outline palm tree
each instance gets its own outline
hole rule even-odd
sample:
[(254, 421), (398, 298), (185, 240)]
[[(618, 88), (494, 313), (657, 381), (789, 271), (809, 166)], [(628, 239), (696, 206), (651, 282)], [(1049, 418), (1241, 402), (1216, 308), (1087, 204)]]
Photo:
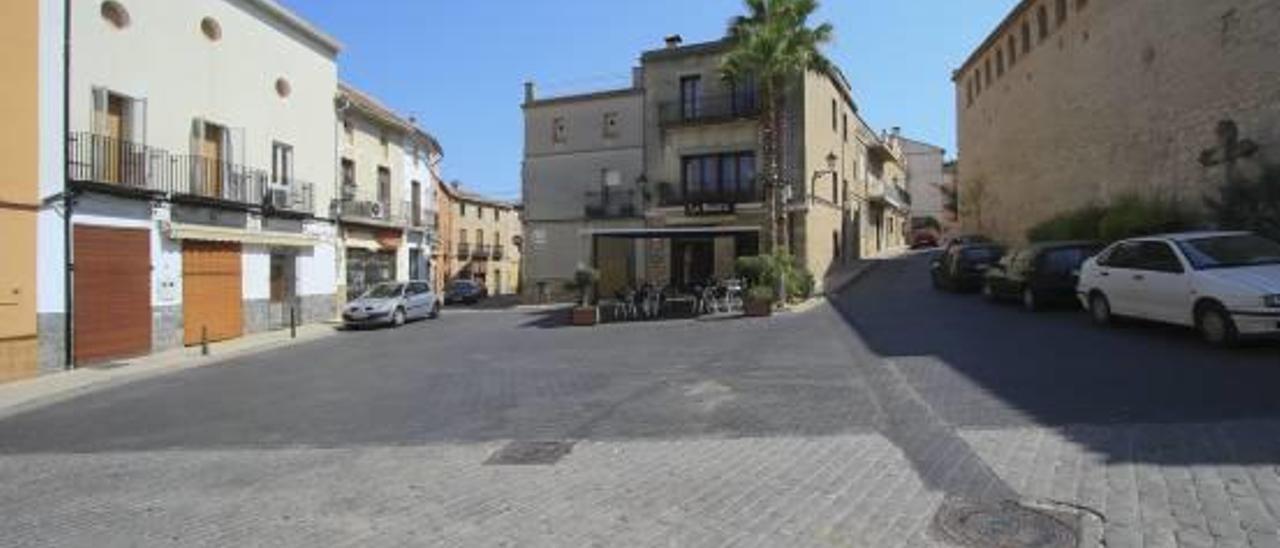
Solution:
[(833, 26), (826, 22), (810, 29), (808, 20), (818, 7), (817, 0), (745, 0), (748, 14), (730, 20), (728, 31), (729, 50), (723, 59), (721, 69), (722, 77), (732, 84), (756, 81), (761, 97), (762, 121), (759, 125), (759, 139), (763, 163), (761, 174), (767, 194), (770, 219), (769, 233), (774, 253), (787, 253), (787, 227), (782, 191), (784, 182), (781, 173), (782, 155), (781, 138), (785, 130), (785, 110), (788, 91), (809, 71), (827, 72), (833, 70), (832, 64), (819, 49), (833, 39)]

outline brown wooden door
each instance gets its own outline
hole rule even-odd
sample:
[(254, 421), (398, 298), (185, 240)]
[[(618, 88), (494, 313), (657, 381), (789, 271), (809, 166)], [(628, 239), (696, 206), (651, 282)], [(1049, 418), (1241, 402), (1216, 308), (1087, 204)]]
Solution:
[(242, 335), (243, 312), (242, 307), (241, 249), (238, 243), (187, 241), (183, 245), (183, 281), (184, 345), (198, 345), (207, 329), (207, 339), (212, 342), (234, 338)]
[(206, 197), (222, 197), (223, 164), (224, 155), (223, 144), (225, 130), (220, 126), (206, 122), (204, 126), (204, 131), (200, 146), (200, 154), (204, 173), (203, 192)]
[(80, 365), (145, 354), (150, 351), (152, 335), (150, 265), (150, 234), (148, 230), (77, 226), (74, 230), (74, 351), (76, 364)]
[(105, 182), (117, 183), (122, 182), (123, 160), (125, 149), (123, 142), (125, 135), (125, 98), (115, 95), (109, 95), (105, 120), (106, 139), (104, 145), (106, 150), (105, 165)]

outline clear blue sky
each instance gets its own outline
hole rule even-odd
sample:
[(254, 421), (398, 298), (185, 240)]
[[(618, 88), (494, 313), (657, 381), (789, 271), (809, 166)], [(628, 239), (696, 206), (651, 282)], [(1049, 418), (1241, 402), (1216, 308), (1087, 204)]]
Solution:
[[(728, 18), (742, 11), (742, 0), (282, 0), (288, 6), (341, 41), (345, 48), (339, 57), (340, 77), (377, 97), (401, 113), (415, 115), (445, 148), (444, 176), (496, 197), (518, 197), (522, 146), (522, 82), (533, 79), (544, 93), (582, 91), (624, 85), (641, 51), (660, 47), (663, 36), (679, 32), (689, 43), (722, 37)], [(949, 75), (1017, 2), (1013, 0), (915, 0), (896, 2), (865, 0), (825, 0), (815, 21), (830, 21), (836, 28), (836, 39), (827, 52), (850, 78), (861, 113), (877, 130), (899, 125), (907, 136), (942, 146), (954, 155), (954, 97)]]

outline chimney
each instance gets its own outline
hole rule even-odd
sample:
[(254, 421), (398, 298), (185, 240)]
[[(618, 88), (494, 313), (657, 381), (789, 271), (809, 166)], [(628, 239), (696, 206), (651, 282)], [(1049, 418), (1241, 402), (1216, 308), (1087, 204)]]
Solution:
[(531, 103), (535, 100), (536, 88), (535, 83), (531, 81), (524, 82), (524, 92), (525, 100), (524, 100), (526, 104)]
[(893, 137), (899, 137), (901, 133), (901, 128), (897, 126), (892, 127), (892, 133)]
[(632, 67), (632, 85), (634, 89), (639, 89), (643, 87), (643, 77), (644, 75), (642, 67)]
[(678, 47), (682, 44), (683, 40), (682, 36), (678, 34), (673, 34), (665, 38), (665, 42), (667, 49), (674, 49)]

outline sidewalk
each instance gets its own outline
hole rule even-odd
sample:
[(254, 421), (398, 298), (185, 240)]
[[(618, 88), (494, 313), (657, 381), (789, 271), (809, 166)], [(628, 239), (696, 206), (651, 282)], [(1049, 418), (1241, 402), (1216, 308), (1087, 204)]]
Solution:
[(186, 369), (216, 364), (230, 359), (264, 351), (333, 336), (336, 332), (335, 326), (327, 323), (298, 326), (296, 339), (291, 338), (288, 329), (253, 334), (227, 341), (209, 344), (209, 356), (203, 356), (199, 346), (174, 349), (135, 358), (119, 360), (105, 364), (70, 370), (0, 385), (0, 419), (32, 409), (72, 398), (99, 389)]

